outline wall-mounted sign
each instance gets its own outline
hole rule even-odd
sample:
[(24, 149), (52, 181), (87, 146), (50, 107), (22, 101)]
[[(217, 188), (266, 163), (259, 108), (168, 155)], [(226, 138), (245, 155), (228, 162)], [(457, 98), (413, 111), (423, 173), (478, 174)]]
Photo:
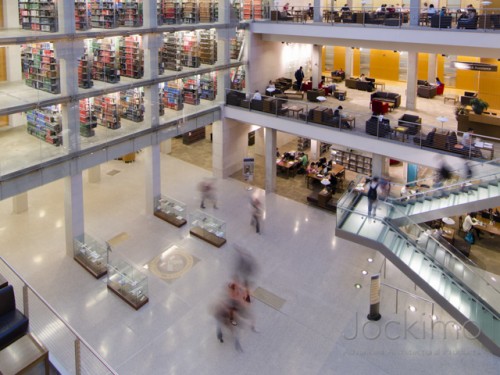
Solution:
[(484, 63), (470, 62), (454, 61), (453, 64), (455, 68), (462, 70), (484, 71), (489, 72), (496, 72), (498, 68), (498, 66), (497, 65)]

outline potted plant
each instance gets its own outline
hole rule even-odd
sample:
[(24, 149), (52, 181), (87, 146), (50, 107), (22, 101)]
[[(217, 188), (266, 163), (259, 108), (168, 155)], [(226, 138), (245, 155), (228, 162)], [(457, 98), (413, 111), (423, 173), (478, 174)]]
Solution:
[(478, 114), (482, 114), (484, 110), (488, 108), (488, 103), (483, 100), (479, 98), (473, 98), (470, 103), (474, 113)]

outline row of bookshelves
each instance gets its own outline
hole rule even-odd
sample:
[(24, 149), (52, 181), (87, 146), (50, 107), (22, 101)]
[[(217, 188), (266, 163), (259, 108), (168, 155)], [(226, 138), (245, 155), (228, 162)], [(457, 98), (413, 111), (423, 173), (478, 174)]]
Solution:
[(356, 154), (351, 151), (347, 151), (337, 150), (331, 149), (332, 157), (336, 164), (343, 165), (347, 169), (364, 175), (371, 176), (372, 170), (372, 158), (367, 156)]
[[(93, 28), (99, 28), (110, 29), (120, 27), (143, 27), (143, 0), (74, 0), (75, 4), (74, 18), (76, 30), (87, 30)], [(157, 0), (157, 18), (159, 24), (179, 24), (210, 23), (218, 21), (218, 0), (200, 0), (196, 1), (186, 0)], [(36, 31), (53, 32), (58, 32), (58, 5), (56, 0), (18, 0), (19, 23), (23, 29)]]

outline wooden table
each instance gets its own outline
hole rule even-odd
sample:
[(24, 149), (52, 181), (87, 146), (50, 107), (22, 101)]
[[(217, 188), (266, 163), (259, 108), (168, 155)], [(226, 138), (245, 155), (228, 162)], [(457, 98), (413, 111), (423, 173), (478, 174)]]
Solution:
[(494, 145), (490, 143), (482, 142), (475, 142), (474, 145), (475, 148), (482, 151), (486, 151), (490, 152), (490, 158), (488, 159), (492, 160), (494, 156)]
[(294, 106), (290, 106), (289, 108), (288, 106), (288, 110), (292, 115), (292, 117), (296, 117), (297, 118), (299, 117), (299, 113), (303, 112), (304, 108), (302, 107)]
[(374, 84), (375, 88), (379, 87), (380, 89), (380, 91), (384, 91), (385, 89), (385, 83), (383, 82), (375, 82)]
[(325, 176), (321, 174), (314, 173), (310, 173), (306, 175), (306, 184), (307, 188), (310, 188), (311, 184), (311, 182), (316, 181), (314, 180), (321, 182), (324, 178), (328, 178), (331, 173), (335, 176), (337, 176), (345, 171), (345, 167), (341, 165), (337, 164), (333, 164), (332, 169), (329, 173)]
[(288, 90), (284, 92), (284, 96), (285, 95), (290, 98), (292, 96), (302, 100), (304, 95), (304, 92), (300, 91)]
[(443, 99), (445, 104), (448, 101), (452, 101), (454, 105), (455, 104), (458, 102), (458, 95), (452, 94), (445, 94)]
[(342, 118), (344, 120), (349, 124), (351, 128), (355, 128), (356, 126), (356, 118), (353, 116), (349, 115)]
[(281, 159), (277, 159), (276, 163), (278, 171), (279, 170), (281, 170), (285, 172), (287, 178), (291, 177), (290, 176), (291, 171), (300, 164), (300, 161), (296, 160), (286, 161)]
[(0, 351), (0, 371), (3, 375), (20, 374), (32, 369), (40, 363), (44, 362), (44, 371), (46, 375), (49, 375), (49, 370), (48, 350), (30, 333), (28, 333), (5, 348)]
[(476, 228), (480, 230), (481, 231), (487, 232), (494, 235), (500, 235), (500, 223), (495, 222), (492, 224), (490, 224), (490, 221), (486, 219), (482, 218), (477, 218), (477, 219), (480, 223), (480, 224), (473, 226)]
[(448, 241), (449, 243), (453, 245), (454, 243), (454, 241), (455, 229), (448, 227), (444, 226), (446, 227), (443, 227), (443, 232), (442, 237)]

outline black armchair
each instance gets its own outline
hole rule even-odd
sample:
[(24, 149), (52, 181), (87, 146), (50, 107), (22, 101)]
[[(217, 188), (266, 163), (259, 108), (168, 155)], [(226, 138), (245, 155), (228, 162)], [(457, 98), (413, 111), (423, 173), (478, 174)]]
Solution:
[(390, 136), (392, 134), (392, 130), (390, 126), (390, 121), (387, 119), (383, 119), (381, 122), (377, 116), (373, 116), (368, 120), (366, 122), (366, 133), (374, 136), (383, 137)]
[(476, 16), (469, 18), (462, 18), (458, 20), (457, 24), (457, 28), (473, 29), (477, 29), (478, 20), (478, 16), (476, 14)]
[(415, 135), (419, 133), (421, 129), (421, 125), (422, 119), (419, 117), (415, 115), (405, 114), (398, 119), (398, 125), (400, 125), (408, 128), (408, 134), (411, 135)]
[(12, 284), (0, 289), (0, 350), (9, 345), (25, 334), (28, 331), (29, 319), (18, 310), (16, 308), (14, 292)]
[(430, 20), (431, 22), (431, 28), (451, 28), (452, 18), (452, 16), (441, 16), (436, 14), (432, 16)]

